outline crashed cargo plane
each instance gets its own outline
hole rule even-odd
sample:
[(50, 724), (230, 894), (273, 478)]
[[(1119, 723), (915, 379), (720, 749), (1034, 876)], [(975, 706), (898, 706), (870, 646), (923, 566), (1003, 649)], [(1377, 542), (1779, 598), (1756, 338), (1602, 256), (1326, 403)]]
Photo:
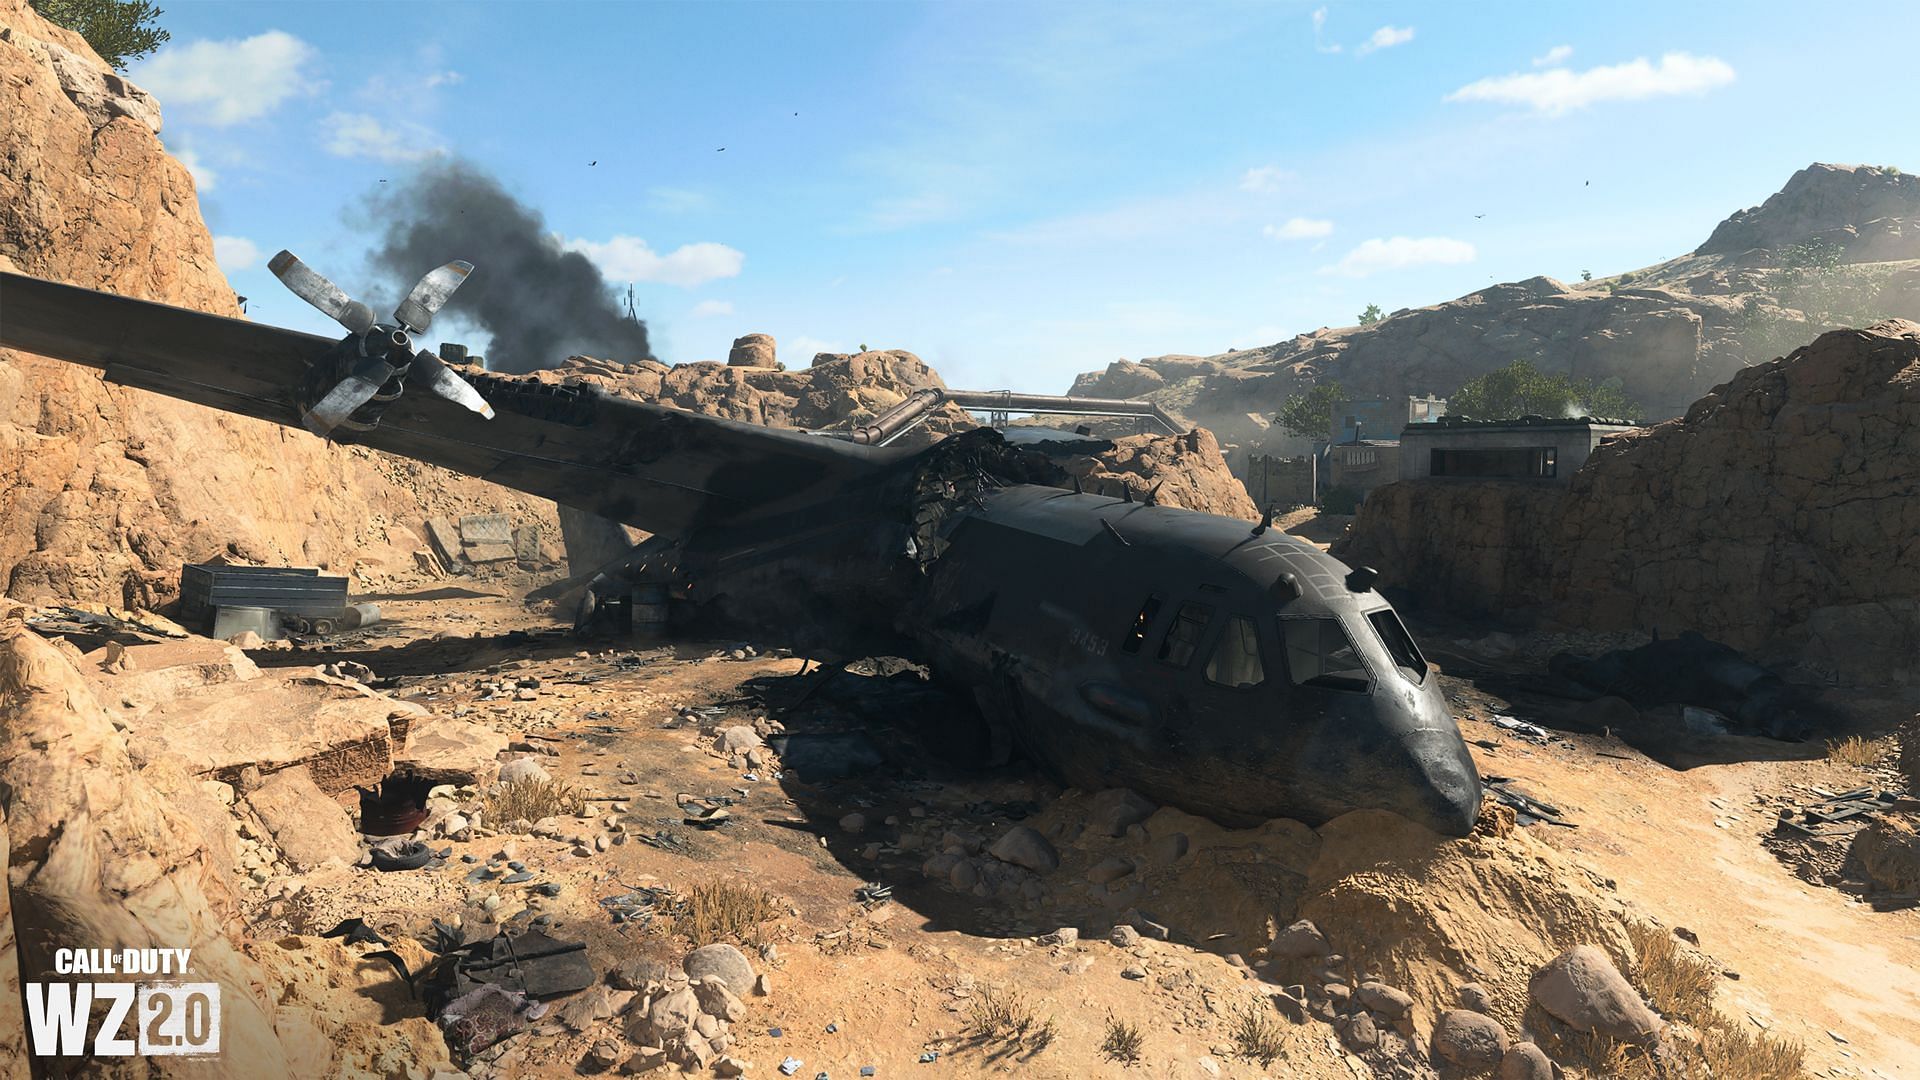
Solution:
[[(386, 323), (283, 251), (272, 266), (287, 285), (349, 330), (338, 340), (0, 273), (0, 345), (99, 368), (110, 381), (326, 435), (490, 480), (656, 534), (622, 561), (626, 572), (667, 588), (670, 623), (690, 631), (753, 638), (829, 662), (891, 654), (924, 662), (936, 682), (972, 697), (999, 745), (1020, 748), (1067, 783), (1088, 789), (1122, 786), (1232, 825), (1283, 816), (1317, 824), (1357, 808), (1388, 808), (1445, 834), (1465, 835), (1477, 816), (1482, 786), (1435, 677), (1368, 570), (1352, 570), (1304, 542), (1238, 520), (1066, 490), (1067, 478), (1043, 456), (981, 428), (917, 452), (783, 431), (608, 396), (591, 387), (549, 384), (452, 367), (412, 342), (471, 268), (456, 262), (427, 275)], [(424, 382), (430, 394), (402, 394), (409, 379)]]

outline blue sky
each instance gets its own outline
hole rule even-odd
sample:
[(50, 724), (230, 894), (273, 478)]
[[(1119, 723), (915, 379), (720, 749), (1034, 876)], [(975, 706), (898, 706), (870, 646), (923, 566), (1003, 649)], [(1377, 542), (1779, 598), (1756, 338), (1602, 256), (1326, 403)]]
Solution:
[(1364, 305), (1421, 306), (1516, 277), (1617, 273), (1686, 252), (1730, 211), (1757, 203), (1813, 160), (1920, 166), (1911, 57), (1920, 4), (1696, 4), (760, 3), (281, 3), (175, 0), (162, 17), (174, 40), (129, 73), (162, 101), (167, 147), (192, 165), (225, 272), (260, 321), (332, 331), (265, 273), (265, 258), (285, 246), (353, 290), (393, 298), (365, 267), (375, 234), (366, 201), (436, 154), (457, 154), (491, 173), (635, 298), (664, 361), (723, 359), (733, 336), (768, 331), (790, 365), (862, 344), (915, 350), (957, 387), (1063, 392), (1074, 374), (1123, 358), (1256, 347), (1325, 325), (1350, 325)]

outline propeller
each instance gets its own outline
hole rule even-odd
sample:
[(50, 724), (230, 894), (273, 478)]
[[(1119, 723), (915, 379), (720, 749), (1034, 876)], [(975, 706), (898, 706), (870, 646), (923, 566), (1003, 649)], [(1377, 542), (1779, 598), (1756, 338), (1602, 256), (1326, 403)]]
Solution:
[[(324, 437), (342, 425), (357, 427), (349, 418), (366, 403), (391, 401), (401, 395), (406, 375), (418, 371), (429, 391), (491, 420), (495, 412), (479, 393), (432, 351), (414, 346), (414, 335), (425, 333), (437, 312), (473, 271), (472, 263), (452, 261), (422, 276), (395, 310), (392, 323), (379, 323), (368, 306), (351, 298), (335, 284), (284, 249), (270, 260), (269, 269), (296, 295), (343, 326), (356, 341), (359, 361), (303, 414), (307, 428)], [(393, 390), (382, 394), (391, 382)]]

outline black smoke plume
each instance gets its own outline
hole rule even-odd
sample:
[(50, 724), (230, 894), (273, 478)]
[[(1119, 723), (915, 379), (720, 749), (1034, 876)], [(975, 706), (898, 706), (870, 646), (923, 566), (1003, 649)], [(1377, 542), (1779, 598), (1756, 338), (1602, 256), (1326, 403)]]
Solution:
[(492, 177), (470, 163), (456, 160), (430, 165), (392, 192), (371, 202), (374, 224), (383, 234), (372, 255), (373, 266), (403, 291), (428, 270), (457, 258), (473, 263), (477, 269), (443, 309), (443, 315), (461, 316), (491, 334), (486, 366), (497, 371), (522, 372), (559, 365), (570, 355), (588, 355), (629, 363), (652, 358), (645, 323), (628, 316), (596, 266), (580, 253), (563, 250), (537, 211), (519, 202)]

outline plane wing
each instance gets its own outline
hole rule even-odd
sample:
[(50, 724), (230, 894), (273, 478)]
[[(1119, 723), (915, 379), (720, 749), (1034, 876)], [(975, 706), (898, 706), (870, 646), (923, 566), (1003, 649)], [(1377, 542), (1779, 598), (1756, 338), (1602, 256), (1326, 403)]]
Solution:
[[(491, 421), (430, 393), (408, 393), (388, 405), (376, 428), (339, 434), (348, 441), (491, 481), (653, 532), (678, 533), (762, 508), (831, 494), (903, 454), (620, 398), (586, 385), (556, 385), (528, 377), (461, 371), (497, 413)], [(336, 339), (0, 272), (0, 346), (101, 369), (112, 382), (304, 430), (294, 392), (313, 364), (340, 344)]]

